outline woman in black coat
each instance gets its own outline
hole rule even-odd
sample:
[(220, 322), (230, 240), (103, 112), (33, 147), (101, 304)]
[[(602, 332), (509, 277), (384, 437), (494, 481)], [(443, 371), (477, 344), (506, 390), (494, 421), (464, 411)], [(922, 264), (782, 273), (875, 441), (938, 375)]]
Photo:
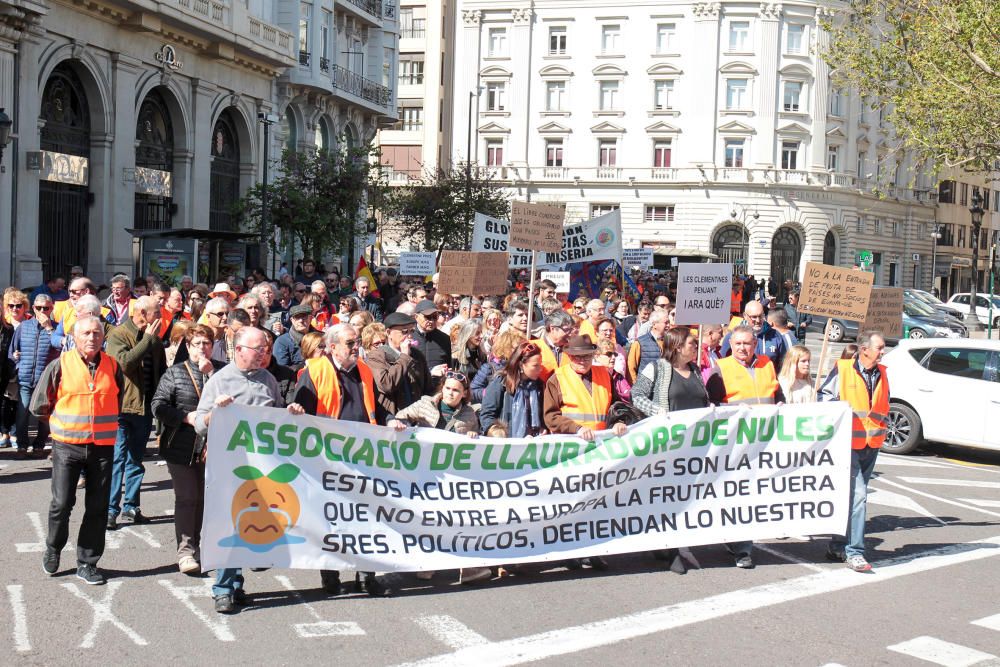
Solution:
[(188, 330), (185, 337), (189, 354), (188, 359), (169, 368), (163, 375), (152, 400), (152, 412), (164, 427), (160, 439), (160, 453), (166, 461), (173, 482), (175, 497), (175, 530), (179, 570), (186, 574), (196, 575), (200, 573), (200, 534), (204, 505), (204, 442), (196, 433), (193, 426), (194, 415), (205, 383), (209, 376), (225, 364), (210, 359), (214, 342), (214, 331), (208, 325), (198, 325)]

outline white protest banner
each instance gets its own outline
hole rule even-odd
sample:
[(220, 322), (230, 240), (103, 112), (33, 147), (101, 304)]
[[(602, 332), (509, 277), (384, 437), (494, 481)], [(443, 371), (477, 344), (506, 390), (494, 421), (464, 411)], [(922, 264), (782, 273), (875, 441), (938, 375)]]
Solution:
[(686, 262), (678, 266), (677, 295), (675, 321), (689, 325), (706, 324), (724, 324), (730, 321), (730, 304), (733, 266), (729, 263), (698, 263)]
[(653, 266), (654, 262), (653, 248), (623, 248), (623, 257), (622, 264), (626, 267), (638, 266), (642, 268), (649, 268)]
[[(538, 254), (536, 266), (540, 268), (560, 266), (568, 263), (607, 260), (612, 259), (620, 262), (622, 253), (620, 212), (616, 210), (587, 221), (563, 227), (562, 249), (559, 253), (543, 252)], [(471, 248), (473, 252), (490, 251), (509, 251), (509, 268), (530, 268), (532, 251), (509, 247), (510, 224), (506, 221), (476, 213)]]
[(401, 252), (399, 256), (399, 274), (406, 276), (427, 276), (433, 274), (436, 270), (436, 253), (432, 252)]
[(202, 567), (280, 567), (377, 571), (414, 571), (544, 561), (796, 535), (843, 534), (848, 516), (852, 413), (844, 401), (776, 406), (728, 406), (675, 412), (641, 421), (622, 436), (588, 442), (567, 434), (524, 439), (470, 438), (440, 430), (419, 428), (396, 432), (386, 427), (307, 416), (296, 417), (277, 409), (233, 405), (214, 411), (208, 441), (205, 508), (201, 543)]
[(540, 273), (540, 280), (550, 280), (556, 284), (556, 292), (562, 294), (568, 294), (570, 290), (570, 272), (566, 271), (544, 271)]

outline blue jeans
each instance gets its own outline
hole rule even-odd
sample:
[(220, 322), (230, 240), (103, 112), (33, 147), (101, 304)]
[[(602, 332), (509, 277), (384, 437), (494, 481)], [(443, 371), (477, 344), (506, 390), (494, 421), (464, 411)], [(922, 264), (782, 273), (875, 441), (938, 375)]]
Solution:
[[(152, 427), (152, 415), (119, 414), (118, 431), (115, 444), (108, 513), (113, 516), (117, 516), (120, 509), (125, 511), (138, 509), (140, 505), (140, 488), (145, 470), (142, 461), (146, 451), (146, 446)], [(124, 501), (122, 504), (122, 488), (124, 482)]]
[(865, 556), (864, 534), (866, 520), (867, 486), (873, 472), (879, 450), (867, 447), (862, 449), (853, 449), (851, 456), (851, 476), (850, 480), (851, 506), (846, 536), (836, 536), (831, 539), (831, 550), (838, 552), (843, 551), (847, 558), (857, 555)]
[[(16, 432), (19, 450), (27, 450), (29, 443), (28, 427), (30, 414), (28, 409), (33, 391), (33, 387), (19, 386), (19, 393), (20, 400), (17, 405), (16, 412)], [(37, 451), (43, 449), (49, 434), (49, 425), (47, 420), (39, 420), (37, 436), (32, 444), (32, 448)]]
[(244, 578), (241, 568), (221, 568), (216, 571), (216, 581), (213, 587), (213, 596), (228, 595), (232, 595), (236, 589), (244, 589)]

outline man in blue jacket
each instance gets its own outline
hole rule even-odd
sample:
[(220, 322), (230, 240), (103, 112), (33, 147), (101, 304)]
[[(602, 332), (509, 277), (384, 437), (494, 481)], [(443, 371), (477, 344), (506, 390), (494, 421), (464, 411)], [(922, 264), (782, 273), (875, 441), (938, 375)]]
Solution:
[[(785, 342), (781, 334), (769, 325), (765, 318), (763, 305), (759, 301), (751, 300), (745, 305), (743, 324), (751, 326), (757, 341), (755, 356), (767, 356), (773, 363), (776, 371), (780, 370), (782, 361), (787, 350)], [(727, 334), (721, 343), (721, 355), (725, 357), (731, 355), (730, 340), (730, 334)]]
[[(54, 302), (51, 296), (43, 293), (36, 296), (33, 302), (34, 317), (25, 321), (15, 330), (8, 355), (16, 366), (19, 386), (19, 400), (16, 411), (16, 430), (18, 441), (17, 458), (22, 459), (27, 456), (28, 444), (28, 436), (29, 406), (32, 394), (39, 381), (46, 366), (59, 355), (59, 349), (51, 344), (52, 336), (55, 330), (55, 322), (51, 319)], [(33, 456), (44, 456), (44, 447), (49, 434), (48, 422), (39, 420), (37, 436), (31, 446)]]

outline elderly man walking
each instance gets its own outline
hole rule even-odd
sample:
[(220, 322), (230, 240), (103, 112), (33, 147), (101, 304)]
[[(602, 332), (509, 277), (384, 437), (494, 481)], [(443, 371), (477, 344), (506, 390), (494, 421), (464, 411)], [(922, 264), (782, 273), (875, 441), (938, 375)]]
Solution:
[[(107, 530), (116, 530), (118, 516), (137, 524), (149, 522), (140, 510), (140, 489), (145, 469), (142, 463), (152, 426), (151, 400), (166, 366), (165, 353), (159, 334), (160, 326), (160, 307), (155, 297), (145, 296), (137, 299), (131, 317), (109, 334), (106, 351), (120, 363), (125, 380), (122, 396), (122, 408), (118, 420), (118, 431), (115, 447), (107, 521)], [(124, 501), (122, 488), (124, 483)]]
[(104, 528), (120, 404), (123, 393), (124, 380), (120, 366), (111, 356), (101, 351), (104, 340), (104, 326), (98, 317), (84, 317), (76, 320), (73, 332), (75, 347), (47, 365), (42, 374), (31, 400), (30, 411), (40, 419), (48, 421), (53, 441), (51, 486), (52, 492), (43, 565), (44, 571), (51, 576), (58, 572), (61, 552), (68, 539), (70, 514), (75, 503), (76, 486), (81, 473), (86, 473), (85, 508), (77, 540), (77, 576), (88, 584), (99, 585), (106, 581), (96, 567), (106, 545)]

